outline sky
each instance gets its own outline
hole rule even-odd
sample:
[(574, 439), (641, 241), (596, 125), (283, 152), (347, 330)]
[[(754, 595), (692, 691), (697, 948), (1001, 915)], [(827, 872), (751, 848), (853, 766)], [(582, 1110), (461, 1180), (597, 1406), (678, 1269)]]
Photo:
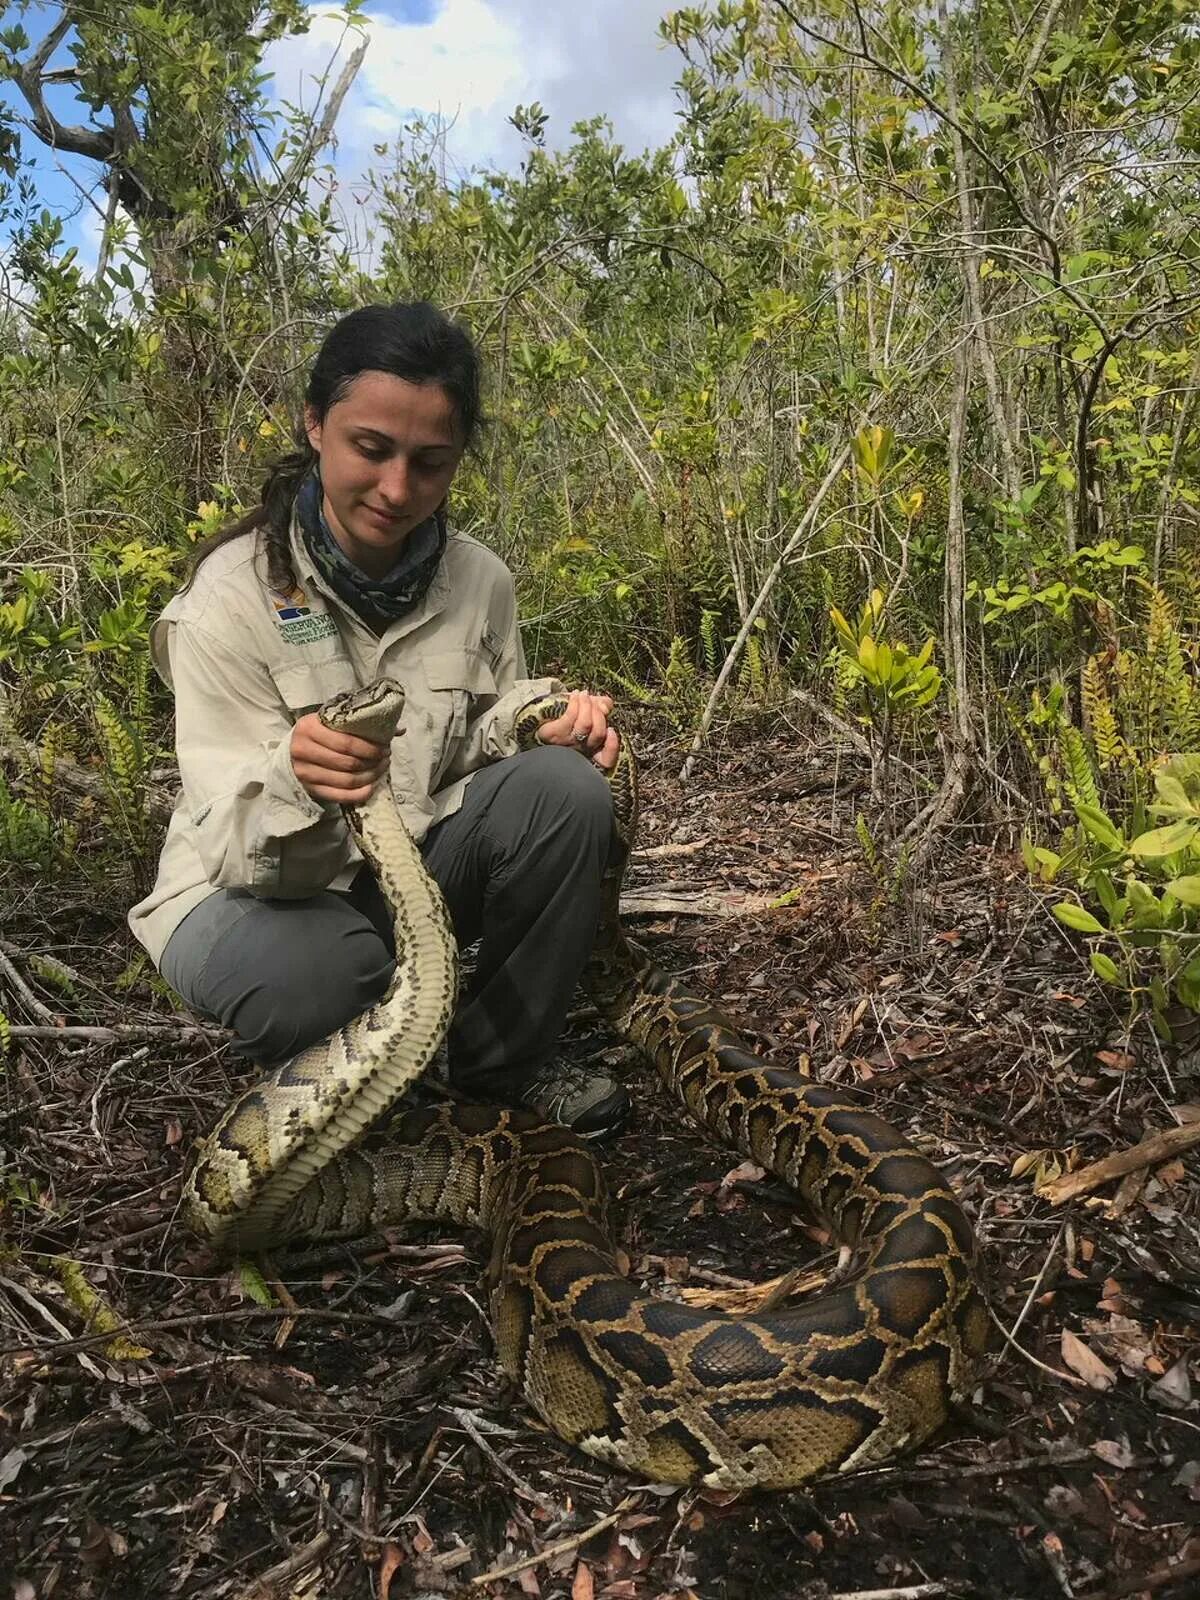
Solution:
[[(367, 0), (369, 50), (337, 123), (339, 178), (349, 187), (377, 159), (371, 146), (392, 143), (415, 114), (438, 117), (450, 125), (445, 140), (448, 174), (453, 177), (479, 165), (512, 169), (522, 159), (523, 142), (507, 120), (515, 106), (539, 101), (550, 116), (546, 141), (553, 146), (569, 143), (571, 123), (603, 113), (611, 119), (618, 140), (634, 151), (664, 143), (675, 130), (677, 104), (673, 86), (684, 62), (657, 37), (657, 22), (671, 7), (671, 0), (580, 0), (560, 6), (551, 0)], [(355, 43), (325, 5), (314, 5), (310, 33), (272, 45), (266, 59), (274, 100), (313, 108), (319, 80), (334, 60), (330, 83)], [(54, 156), (29, 135), (25, 150), (35, 155), (38, 199), (54, 212), (74, 212), (67, 234), (85, 262), (95, 260), (99, 212), (81, 201), (81, 189), (96, 188), (97, 166), (76, 158)], [(48, 5), (30, 13), (22, 25), (35, 41), (51, 24), (58, 7)], [(59, 90), (48, 101), (61, 120), (83, 121), (67, 90)], [(21, 106), (10, 86), (0, 84), (0, 98)], [(66, 64), (70, 57), (60, 49), (53, 64)]]

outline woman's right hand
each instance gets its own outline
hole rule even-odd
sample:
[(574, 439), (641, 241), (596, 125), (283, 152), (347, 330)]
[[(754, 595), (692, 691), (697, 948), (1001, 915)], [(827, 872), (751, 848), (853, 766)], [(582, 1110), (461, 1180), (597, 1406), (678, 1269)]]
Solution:
[(296, 777), (307, 793), (319, 800), (346, 805), (359, 805), (367, 800), (376, 784), (388, 769), (390, 747), (327, 728), (317, 712), (302, 716), (292, 727), (290, 743), (291, 760)]

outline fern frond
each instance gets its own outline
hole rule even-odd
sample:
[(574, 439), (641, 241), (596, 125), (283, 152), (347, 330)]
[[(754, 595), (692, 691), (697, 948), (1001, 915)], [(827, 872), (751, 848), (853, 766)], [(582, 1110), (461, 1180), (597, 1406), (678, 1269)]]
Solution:
[(699, 627), (703, 666), (708, 676), (715, 678), (718, 674), (724, 653), (717, 632), (718, 612), (706, 609), (701, 612)]
[(879, 856), (877, 847), (869, 826), (861, 812), (856, 814), (854, 827), (855, 833), (866, 860), (873, 872), (877, 871), (879, 863)]
[(1122, 753), (1123, 743), (1105, 678), (1104, 668), (1099, 656), (1091, 656), (1086, 663), (1083, 671), (1081, 697), (1086, 725), (1094, 743), (1098, 762), (1102, 769), (1112, 767)]
[(18, 863), (47, 864), (53, 852), (53, 828), (51, 818), (40, 808), (14, 796), (4, 778), (0, 774), (0, 859)]
[(1064, 719), (1057, 730), (1058, 746), (1061, 753), (1064, 772), (1063, 785), (1068, 796), (1075, 803), (1101, 809), (1101, 800), (1096, 772), (1084, 737), (1075, 726)]
[(766, 674), (761, 641), (752, 633), (746, 640), (740, 674), (740, 684), (743, 690), (759, 701), (765, 701), (767, 697)]
[(130, 831), (140, 835), (145, 814), (143, 782), (147, 762), (144, 744), (137, 729), (112, 703), (102, 692), (96, 691), (92, 708), (95, 722), (105, 758), (105, 782), (116, 811)]

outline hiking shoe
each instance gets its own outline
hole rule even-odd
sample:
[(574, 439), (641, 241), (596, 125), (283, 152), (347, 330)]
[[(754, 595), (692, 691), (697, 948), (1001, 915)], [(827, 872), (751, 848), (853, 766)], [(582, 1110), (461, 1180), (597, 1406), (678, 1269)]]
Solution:
[(570, 1129), (583, 1140), (600, 1142), (613, 1137), (623, 1130), (631, 1114), (631, 1102), (624, 1088), (605, 1074), (582, 1067), (562, 1058), (552, 1058), (529, 1078), (514, 1095), (516, 1103)]

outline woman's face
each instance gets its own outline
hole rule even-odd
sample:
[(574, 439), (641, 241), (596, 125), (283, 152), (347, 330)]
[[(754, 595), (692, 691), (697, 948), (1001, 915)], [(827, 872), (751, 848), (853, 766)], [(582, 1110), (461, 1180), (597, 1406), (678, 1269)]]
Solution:
[(322, 423), (310, 409), (306, 434), (320, 458), (324, 513), (334, 537), (348, 558), (367, 575), (380, 578), (395, 566), (407, 536), (442, 504), (464, 451), (449, 396), (439, 383), (415, 384), (384, 372), (360, 373), (343, 396), (330, 407)]

